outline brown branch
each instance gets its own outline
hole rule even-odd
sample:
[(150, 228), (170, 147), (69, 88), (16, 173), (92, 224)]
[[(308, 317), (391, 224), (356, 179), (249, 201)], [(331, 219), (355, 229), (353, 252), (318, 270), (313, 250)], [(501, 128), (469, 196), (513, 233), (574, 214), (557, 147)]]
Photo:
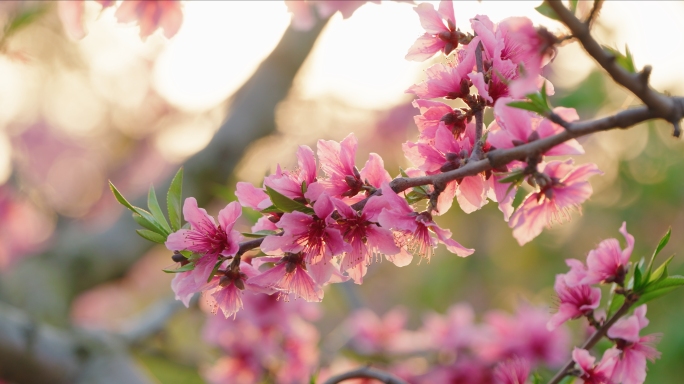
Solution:
[[(613, 316), (609, 319), (599, 328), (596, 331), (581, 347), (582, 349), (589, 350), (604, 337), (609, 329), (616, 321), (627, 313), (632, 305), (638, 300), (638, 297), (628, 297), (623, 304)], [(571, 359), (564, 365), (548, 383), (549, 384), (558, 384), (571, 371), (575, 364), (574, 360)]]
[(585, 22), (588, 28), (591, 28), (599, 13), (603, 5), (604, 1), (605, 0), (594, 0), (594, 2), (591, 10)]
[(355, 370), (334, 376), (325, 381), (324, 384), (335, 384), (340, 383), (346, 380), (358, 378), (375, 379), (386, 384), (408, 384), (405, 381), (386, 372), (369, 367), (365, 367)]
[(651, 88), (648, 82), (651, 69), (648, 65), (639, 73), (631, 73), (619, 65), (614, 55), (604, 50), (600, 45), (591, 35), (589, 26), (578, 19), (565, 7), (561, 1), (552, 1), (546, 0), (546, 2), (555, 12), (581, 44), (587, 53), (612, 77), (614, 81), (627, 89), (640, 99), (647, 107), (653, 111), (656, 117), (664, 119), (673, 124), (674, 128), (674, 136), (679, 137), (680, 131), (678, 122), (684, 115), (684, 107), (682, 103), (678, 103), (672, 98), (658, 92)]

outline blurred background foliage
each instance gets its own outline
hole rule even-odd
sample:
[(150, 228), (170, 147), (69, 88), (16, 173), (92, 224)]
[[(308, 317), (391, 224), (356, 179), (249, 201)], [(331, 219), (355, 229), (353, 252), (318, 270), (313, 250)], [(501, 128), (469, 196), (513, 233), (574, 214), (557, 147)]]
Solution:
[[(317, 38), (291, 86), (286, 82), (282, 100), (246, 105), (236, 103), (258, 66), (280, 42), (290, 20), (281, 2), (186, 2), (185, 23), (178, 35), (169, 41), (157, 34), (141, 42), (135, 28), (115, 24), (112, 13), (87, 4), (87, 37), (75, 43), (64, 36), (53, 2), (3, 2), (0, 11), (6, 24), (18, 7), (40, 7), (41, 15), (3, 42), (0, 68), (0, 297), (47, 323), (121, 331), (155, 303), (171, 299), (170, 276), (160, 271), (171, 264), (170, 253), (162, 247), (146, 248), (141, 241), (90, 244), (104, 236), (119, 236), (111, 228), (123, 212), (107, 191), (106, 180), (112, 180), (126, 196), (141, 198), (151, 183), (159, 190), (178, 167), (204, 150), (219, 129), (230, 129), (233, 135), (247, 135), (248, 124), (226, 126), (221, 123), (240, 113), (235, 106), (252, 109), (251, 114), (274, 111), (274, 123), (243, 147), (233, 173), (219, 180), (192, 178), (205, 186), (186, 185), (187, 190), (211, 190), (214, 200), (205, 204), (212, 214), (233, 197), (235, 181), (259, 182), (277, 166), (294, 167), (296, 146), (304, 144), (314, 147), (317, 139), (339, 140), (352, 131), (359, 137), (357, 164), (364, 162), (369, 151), (381, 154), (391, 175), (408, 166), (399, 145), (418, 134), (411, 118), (417, 113), (403, 91), (419, 79), (429, 63), (408, 63), (402, 57), (421, 29), (416, 16), (407, 3), (364, 4), (348, 21), (334, 15)], [(479, 314), (492, 307), (512, 310), (520, 301), (553, 306), (555, 274), (566, 272), (565, 258), (582, 258), (602, 239), (619, 236), (618, 229), (624, 220), (636, 240), (634, 256), (647, 256), (670, 225), (674, 234), (664, 255), (684, 250), (684, 142), (672, 138), (667, 124), (653, 122), (627, 130), (607, 132), (581, 139), (588, 154), (576, 157), (576, 163), (596, 162), (605, 175), (591, 179), (595, 195), (570, 222), (545, 231), (537, 240), (519, 248), (494, 203), (468, 216), (456, 207), (436, 221), (453, 232), (456, 240), (478, 251), (465, 260), (439, 250), (431, 261), (399, 269), (385, 261), (372, 266), (363, 285), (332, 286), (327, 290), (320, 322), (323, 361), (330, 361), (344, 343), (340, 325), (350, 311), (363, 305), (381, 314), (398, 305), (407, 308), (414, 329), (427, 311), (443, 312), (456, 302), (470, 302)], [(682, 36), (684, 6), (680, 3), (644, 4), (607, 2), (594, 30), (600, 42), (622, 48), (627, 41), (638, 65), (653, 64), (653, 86), (662, 91), (683, 94), (683, 51), (666, 36)], [(201, 383), (198, 370), (208, 366), (219, 353), (201, 342), (200, 333), (205, 316), (196, 305), (171, 316), (161, 331), (134, 343), (134, 358), (161, 383)], [(557, 89), (551, 104), (576, 108), (583, 120), (603, 116), (639, 103), (598, 70), (575, 43), (562, 47), (547, 74)], [(59, 246), (91, 240), (89, 247), (127, 255), (116, 273), (92, 284), (65, 286), (50, 274), (50, 256)], [(650, 332), (663, 332), (662, 359), (649, 368), (648, 383), (678, 382), (684, 353), (684, 328), (680, 327), (684, 296), (680, 291), (649, 305)], [(458, 27), (468, 31), (467, 19), (481, 12), (495, 20), (522, 14), (555, 30), (558, 25), (533, 13), (534, 3), (512, 4), (482, 2), (457, 6)], [(83, 278), (97, 266), (81, 265), (84, 270), (70, 271), (69, 281)], [(65, 297), (63, 305), (39, 299), (53, 294)], [(672, 273), (684, 273), (680, 256), (671, 265)], [(133, 233), (136, 224), (126, 215), (124, 230)], [(242, 225), (256, 217), (245, 209)], [(34, 281), (17, 283), (27, 271)], [(263, 87), (256, 91), (266, 94), (274, 90)], [(271, 56), (275, 65), (288, 65)], [(97, 259), (82, 259), (84, 263), (98, 263)], [(245, 39), (244, 30), (256, 31)]]

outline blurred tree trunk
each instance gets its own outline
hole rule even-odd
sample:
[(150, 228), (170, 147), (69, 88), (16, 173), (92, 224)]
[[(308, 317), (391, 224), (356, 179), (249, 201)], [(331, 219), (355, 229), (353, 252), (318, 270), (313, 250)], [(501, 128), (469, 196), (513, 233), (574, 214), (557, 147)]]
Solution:
[[(21, 308), (38, 319), (57, 325), (67, 325), (70, 304), (74, 297), (83, 291), (102, 283), (122, 276), (152, 244), (140, 238), (134, 231), (136, 226), (127, 210), (107, 231), (94, 234), (77, 221), (64, 221), (53, 236), (54, 245), (44, 254), (27, 257), (0, 281), (0, 299)], [(312, 30), (304, 32), (288, 28), (276, 48), (260, 65), (254, 74), (233, 96), (228, 117), (208, 146), (185, 163), (184, 196), (196, 196), (200, 205), (206, 205), (212, 197), (211, 188), (216, 185), (225, 185), (237, 163), (250, 143), (275, 131), (275, 121), (274, 117), (276, 105), (287, 96), (295, 76), (308, 55), (327, 20), (320, 20)], [(157, 191), (166, 191), (170, 182), (168, 179), (163, 185), (156, 186)], [(146, 206), (143, 201), (134, 201), (135, 205)]]

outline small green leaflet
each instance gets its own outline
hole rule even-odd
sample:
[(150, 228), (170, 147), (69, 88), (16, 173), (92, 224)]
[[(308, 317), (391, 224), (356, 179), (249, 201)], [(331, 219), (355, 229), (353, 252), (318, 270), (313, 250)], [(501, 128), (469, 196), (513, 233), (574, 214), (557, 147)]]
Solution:
[(603, 46), (603, 49), (613, 55), (614, 55), (617, 64), (621, 66), (624, 69), (631, 73), (636, 73), (636, 69), (633, 61), (633, 57), (627, 45), (625, 45), (625, 54), (622, 54), (619, 50), (607, 46)]
[(262, 238), (267, 236), (276, 234), (276, 232), (271, 230), (262, 230), (252, 233), (244, 233), (246, 232), (240, 233), (244, 236), (250, 238)]
[(662, 249), (668, 244), (671, 234), (671, 226), (664, 236), (660, 239), (659, 243), (651, 257), (647, 269), (646, 280), (651, 281), (650, 277), (652, 273), (653, 265), (655, 259)]
[(540, 92), (530, 94), (526, 95), (529, 101), (516, 101), (506, 104), (509, 106), (534, 112), (544, 116), (546, 116), (553, 111), (551, 109), (548, 102), (546, 88), (546, 83), (544, 83)]
[(535, 8), (536, 11), (545, 16), (552, 19), (560, 21), (560, 18), (547, 2), (542, 3), (542, 4)]
[(182, 184), (183, 176), (183, 168), (180, 168), (172, 180), (167, 195), (167, 206), (170, 223), (174, 231), (178, 230), (182, 227), (180, 214), (181, 212)]
[(276, 208), (283, 212), (290, 212), (297, 211), (302, 212), (308, 214), (314, 214), (313, 209), (303, 204), (289, 198), (276, 191), (269, 186), (265, 186), (266, 192), (269, 196), (271, 200)]
[(118, 202), (133, 212), (133, 219), (145, 228), (165, 237), (170, 233), (153, 217), (153, 215), (141, 208), (131, 205), (116, 188), (110, 180), (109, 186)]
[(166, 273), (178, 273), (190, 271), (194, 269), (195, 268), (195, 264), (191, 262), (189, 263), (184, 265), (179, 268), (174, 270), (168, 269), (163, 269), (162, 271)]
[(660, 297), (683, 285), (684, 285), (684, 276), (676, 275), (674, 276), (670, 276), (648, 286), (635, 305), (641, 305)]
[(152, 215), (157, 221), (165, 230), (169, 235), (172, 231), (159, 205), (153, 185), (152, 187), (151, 185), (148, 194), (148, 207)]
[(135, 231), (142, 237), (147, 240), (158, 243), (162, 244), (166, 242), (166, 237), (163, 236), (157, 233), (150, 230), (144, 229), (139, 229)]

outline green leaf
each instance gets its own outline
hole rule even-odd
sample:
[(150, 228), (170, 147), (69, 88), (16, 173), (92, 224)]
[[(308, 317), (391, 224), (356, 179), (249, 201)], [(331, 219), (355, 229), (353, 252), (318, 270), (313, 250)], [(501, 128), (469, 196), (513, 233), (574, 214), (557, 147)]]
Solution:
[(267, 236), (276, 234), (277, 232), (276, 231), (268, 230), (262, 230), (252, 233), (244, 233), (246, 232), (240, 233), (244, 236), (250, 238), (262, 238)]
[(302, 195), (305, 195), (308, 189), (308, 187), (306, 183), (306, 180), (304, 180), (303, 182), (302, 180), (301, 189)]
[(161, 227), (151, 215), (150, 213), (141, 209), (138, 209), (139, 212), (135, 212), (131, 215), (135, 221), (144, 228), (145, 228), (162, 236), (168, 236), (165, 232)]
[(181, 206), (182, 192), (183, 168), (181, 167), (172, 180), (167, 195), (167, 207), (170, 224), (174, 231), (180, 230), (181, 226), (181, 214), (182, 210)]
[(166, 269), (161, 270), (166, 273), (177, 273), (190, 271), (194, 269), (195, 268), (195, 264), (191, 262), (189, 263), (184, 265), (177, 269), (174, 270)]
[(130, 204), (118, 190), (110, 180), (109, 183), (110, 189), (119, 203), (133, 212), (137, 212), (136, 211), (135, 207)]
[(531, 111), (536, 113), (543, 114), (544, 111), (539, 106), (532, 102), (528, 101), (515, 101), (507, 104), (508, 106), (525, 110)]
[(41, 6), (42, 7), (30, 7), (22, 11), (17, 15), (10, 20), (5, 27), (4, 32), (4, 38), (16, 32), (20, 29), (28, 25), (33, 22), (45, 13), (46, 8)]
[(283, 211), (277, 208), (273, 205), (270, 206), (260, 211), (262, 213), (283, 213)]
[(535, 384), (541, 384), (543, 383), (543, 379), (541, 375), (537, 372), (534, 372), (532, 375), (532, 383)]
[(549, 5), (548, 3), (544, 2), (539, 6), (535, 8), (536, 11), (545, 16), (552, 19), (560, 21), (560, 18), (556, 13)]
[(400, 167), (400, 172), (401, 176), (405, 178), (409, 178), (408, 174), (406, 173), (404, 169)]
[(663, 278), (667, 278), (668, 277), (667, 272), (667, 267), (673, 259), (675, 255), (672, 255), (652, 273), (648, 280), (649, 284), (649, 285)]
[(660, 239), (659, 243), (651, 257), (647, 269), (647, 281), (651, 281), (650, 277), (655, 259), (662, 249), (668, 244), (671, 234), (671, 226), (664, 236)]
[(618, 295), (611, 291), (611, 295), (609, 301), (607, 305), (608, 310), (607, 317), (608, 318), (614, 313), (624, 304), (625, 298), (623, 295)]
[(510, 172), (506, 177), (505, 177), (497, 181), (500, 183), (510, 183), (514, 182), (516, 183), (522, 181), (525, 177), (524, 170), (518, 170)]
[(417, 192), (415, 190), (408, 193), (405, 198), (406, 200), (409, 204), (413, 204), (424, 199), (428, 199), (428, 195), (427, 195), (423, 193)]
[(148, 207), (152, 215), (161, 226), (165, 230), (167, 235), (172, 232), (170, 227), (159, 205), (153, 185), (152, 187), (151, 185), (148, 194)]
[(637, 291), (641, 288), (642, 278), (642, 270), (640, 266), (636, 266), (634, 270), (633, 283), (633, 289)]
[(622, 54), (619, 50), (607, 46), (603, 46), (603, 49), (611, 54), (615, 56), (616, 63), (624, 69), (631, 73), (636, 73), (636, 69), (634, 64), (632, 55), (626, 44), (625, 47), (625, 54)]
[(289, 198), (281, 194), (270, 187), (269, 186), (265, 186), (267, 194), (268, 194), (275, 207), (284, 212), (290, 212), (297, 211), (309, 214), (313, 214), (315, 212), (310, 208), (303, 204)]
[(225, 261), (224, 259), (219, 259), (216, 263), (208, 277), (207, 282), (208, 283), (211, 281), (214, 276), (218, 271), (220, 267)]
[(166, 237), (150, 230), (143, 229), (139, 229), (135, 231), (142, 237), (147, 240), (158, 243), (162, 244), (166, 242)]

